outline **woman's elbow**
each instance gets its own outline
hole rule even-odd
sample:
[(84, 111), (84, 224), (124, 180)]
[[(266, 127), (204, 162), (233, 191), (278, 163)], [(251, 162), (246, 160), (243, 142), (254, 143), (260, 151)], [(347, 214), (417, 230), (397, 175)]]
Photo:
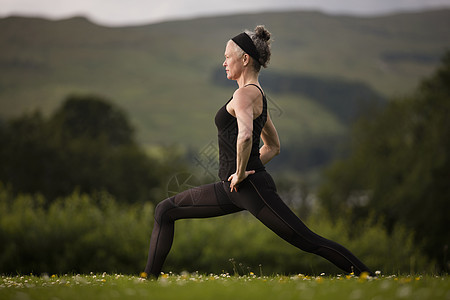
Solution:
[(274, 145), (272, 145), (268, 147), (269, 151), (274, 155), (272, 156), (276, 156), (280, 154), (280, 145), (278, 144)]
[(240, 132), (239, 133), (237, 138), (239, 142), (240, 141), (244, 143), (252, 143), (252, 132), (246, 131), (242, 131)]
[(275, 145), (274, 151), (274, 155), (276, 155), (274, 156), (279, 155), (281, 150), (279, 145), (278, 145), (276, 147)]

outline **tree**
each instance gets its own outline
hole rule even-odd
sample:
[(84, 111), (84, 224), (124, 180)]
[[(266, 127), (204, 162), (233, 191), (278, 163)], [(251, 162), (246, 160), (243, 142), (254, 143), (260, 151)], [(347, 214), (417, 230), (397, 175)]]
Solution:
[(134, 131), (125, 113), (119, 108), (106, 101), (100, 97), (94, 95), (90, 96), (70, 95), (63, 104), (60, 109), (55, 112), (51, 121), (54, 125), (61, 128), (63, 135), (67, 138), (80, 138), (85, 137), (91, 139), (95, 139), (104, 138), (109, 146), (130, 145), (135, 144), (134, 137)]
[(11, 120), (0, 126), (0, 137), (2, 141), (0, 148), (0, 181), (13, 186), (14, 191), (22, 193), (41, 193), (51, 201), (58, 197), (69, 195), (76, 189), (89, 193), (96, 191), (105, 190), (121, 201), (132, 202), (152, 200), (152, 191), (161, 187), (166, 179), (165, 165), (147, 156), (135, 141), (132, 127), (125, 113), (108, 101), (97, 96), (70, 96), (56, 112), (47, 120), (38, 112)]
[(448, 267), (448, 245), (450, 244), (449, 221), (450, 186), (449, 182), (450, 166), (450, 85), (450, 51), (443, 58), (441, 67), (428, 79), (423, 81), (414, 95), (393, 101), (383, 110), (375, 114), (373, 118), (360, 121), (355, 127), (352, 137), (351, 154), (348, 158), (337, 162), (327, 171), (325, 181), (319, 189), (319, 197), (328, 211), (335, 215), (344, 214), (352, 220), (362, 219), (371, 214), (384, 220), (387, 227), (391, 229), (398, 223), (403, 224), (415, 232), (416, 241), (443, 271)]

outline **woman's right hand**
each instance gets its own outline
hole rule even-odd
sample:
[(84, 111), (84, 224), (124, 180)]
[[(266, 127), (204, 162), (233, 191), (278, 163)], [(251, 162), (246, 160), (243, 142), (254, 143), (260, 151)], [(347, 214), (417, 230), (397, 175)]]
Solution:
[(255, 173), (255, 170), (251, 170), (249, 171), (245, 171), (245, 172), (242, 176), (238, 176), (237, 173), (232, 174), (228, 179), (228, 180), (230, 183), (230, 192), (233, 192), (233, 188), (234, 190), (234, 191), (238, 192), (237, 188), (240, 182), (241, 182), (247, 178), (250, 175)]

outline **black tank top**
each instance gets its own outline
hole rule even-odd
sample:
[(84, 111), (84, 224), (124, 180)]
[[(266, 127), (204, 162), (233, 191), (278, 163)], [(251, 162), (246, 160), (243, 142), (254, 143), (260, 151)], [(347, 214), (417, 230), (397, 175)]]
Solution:
[[(226, 105), (233, 99), (232, 96), (225, 105), (220, 108), (215, 117), (215, 121), (218, 131), (219, 159), (219, 178), (222, 180), (227, 181), (230, 175), (236, 172), (236, 151), (238, 130), (237, 119), (226, 110)], [(267, 119), (267, 103), (266, 98), (262, 90), (256, 84), (248, 84), (253, 85), (259, 89), (262, 95), (263, 101), (263, 109), (261, 114), (257, 118), (253, 120), (252, 147), (246, 170), (254, 170), (257, 172), (265, 170), (264, 166), (260, 159), (259, 147), (260, 145), (260, 136)]]

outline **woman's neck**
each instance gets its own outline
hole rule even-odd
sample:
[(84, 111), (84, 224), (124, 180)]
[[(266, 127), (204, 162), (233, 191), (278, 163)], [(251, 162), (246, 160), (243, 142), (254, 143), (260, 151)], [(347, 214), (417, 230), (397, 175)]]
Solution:
[(258, 80), (259, 74), (249, 70), (250, 69), (245, 69), (243, 73), (241, 75), (236, 81), (239, 87), (240, 88), (245, 86), (249, 84), (259, 84)]

